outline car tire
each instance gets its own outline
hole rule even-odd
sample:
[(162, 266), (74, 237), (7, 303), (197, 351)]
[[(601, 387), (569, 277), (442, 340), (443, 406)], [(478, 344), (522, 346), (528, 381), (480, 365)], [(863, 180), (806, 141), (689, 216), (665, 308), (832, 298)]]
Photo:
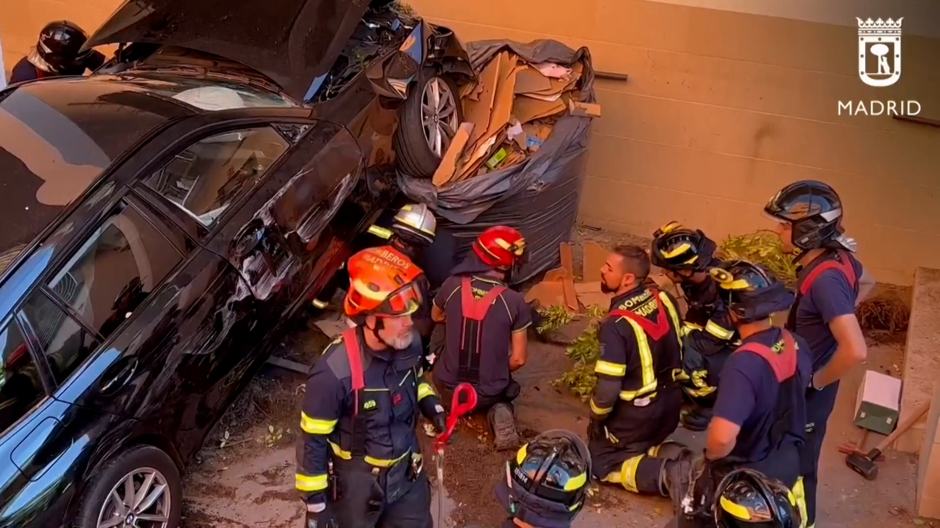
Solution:
[[(141, 489), (150, 476), (150, 490), (139, 499), (146, 499), (160, 486), (164, 487), (162, 494), (158, 496), (152, 505), (140, 504), (148, 507), (135, 511), (126, 511), (124, 515), (132, 514), (141, 520), (145, 520), (141, 515), (155, 515), (166, 519), (165, 528), (179, 528), (182, 506), (182, 486), (180, 472), (173, 460), (164, 451), (152, 446), (137, 446), (109, 461), (92, 476), (89, 487), (83, 492), (77, 516), (74, 521), (75, 528), (99, 528), (99, 523), (117, 516), (117, 505), (111, 495), (114, 490), (123, 504), (126, 494), (125, 482), (129, 477), (134, 483), (134, 494), (141, 494)], [(157, 522), (151, 521), (145, 525), (162, 526)]]
[[(447, 76), (441, 75), (433, 69), (426, 69), (412, 88), (401, 112), (399, 124), (394, 137), (394, 146), (399, 168), (404, 173), (417, 178), (429, 178), (433, 176), (450, 141), (463, 119), (461, 103), (456, 83)], [(424, 124), (425, 111), (423, 105), (432, 94), (431, 90), (436, 89), (439, 94), (440, 106), (437, 118), (447, 126), (429, 125), (438, 127), (439, 132), (448, 130), (446, 139), (442, 136), (438, 153), (432, 150)]]

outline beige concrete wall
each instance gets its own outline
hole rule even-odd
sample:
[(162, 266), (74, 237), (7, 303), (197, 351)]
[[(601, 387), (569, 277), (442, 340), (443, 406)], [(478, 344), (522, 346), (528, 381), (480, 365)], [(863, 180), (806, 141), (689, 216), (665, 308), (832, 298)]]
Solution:
[[(504, 38), (526, 41), (539, 38), (554, 38), (573, 46), (589, 46), (597, 70), (628, 73), (630, 82), (599, 81), (596, 87), (604, 115), (595, 124), (588, 176), (581, 205), (581, 218), (588, 223), (648, 236), (664, 222), (675, 219), (703, 229), (716, 238), (771, 225), (759, 215), (763, 203), (781, 186), (798, 179), (819, 179), (834, 185), (845, 200), (848, 230), (859, 241), (861, 257), (881, 281), (910, 285), (915, 266), (940, 267), (940, 129), (898, 122), (887, 117), (838, 117), (838, 100), (918, 99), (924, 107), (922, 116), (940, 119), (940, 97), (935, 87), (940, 78), (940, 41), (904, 34), (902, 79), (895, 87), (877, 89), (865, 86), (857, 76), (857, 37), (854, 16), (894, 16), (890, 13), (847, 13), (843, 26), (646, 0), (584, 0), (580, 2), (478, 0), (474, 2), (411, 0), (411, 5), (430, 20), (453, 28), (463, 41)], [(736, 8), (733, 0), (672, 0), (679, 3)]]
[[(584, 222), (647, 236), (661, 224), (673, 219), (702, 228), (715, 238), (770, 226), (759, 214), (762, 204), (780, 187), (796, 179), (820, 179), (834, 185), (845, 200), (848, 230), (859, 242), (862, 259), (881, 281), (910, 285), (915, 266), (940, 267), (940, 129), (900, 122), (884, 117), (839, 117), (838, 100), (917, 99), (923, 106), (922, 117), (940, 118), (940, 41), (919, 35), (936, 35), (939, 28), (921, 13), (912, 13), (913, 0), (831, 0), (825, 9), (814, 9), (817, 0), (583, 0), (574, 3), (557, 0), (476, 0), (408, 0), (413, 7), (431, 21), (452, 27), (464, 41), (497, 38), (525, 41), (552, 37), (573, 46), (589, 46), (598, 70), (628, 73), (630, 82), (599, 81), (596, 87), (604, 115), (596, 124), (581, 213)], [(40, 27), (50, 19), (69, 18), (91, 31), (119, 4), (119, 0), (88, 0), (78, 3), (55, 0), (29, 0), (18, 3), (8, 2), (0, 11), (0, 37), (7, 69), (29, 49)], [(902, 81), (890, 88), (869, 88), (858, 79), (855, 18), (905, 16)]]

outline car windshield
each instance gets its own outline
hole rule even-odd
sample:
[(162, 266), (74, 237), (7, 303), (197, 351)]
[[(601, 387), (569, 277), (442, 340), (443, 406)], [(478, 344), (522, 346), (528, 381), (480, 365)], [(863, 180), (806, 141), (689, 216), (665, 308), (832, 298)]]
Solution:
[(216, 111), (243, 108), (266, 107), (292, 107), (296, 105), (285, 97), (273, 92), (245, 85), (226, 82), (215, 79), (205, 79), (152, 72), (139, 72), (135, 71), (112, 75), (102, 75), (97, 78), (106, 81), (114, 81), (139, 87), (160, 95), (188, 104), (205, 111)]
[(150, 131), (174, 117), (191, 114), (192, 110), (182, 104), (174, 104), (134, 86), (76, 78), (27, 83), (0, 94), (0, 227), (0, 275), (20, 252), (64, 209), (93, 183), (112, 162)]

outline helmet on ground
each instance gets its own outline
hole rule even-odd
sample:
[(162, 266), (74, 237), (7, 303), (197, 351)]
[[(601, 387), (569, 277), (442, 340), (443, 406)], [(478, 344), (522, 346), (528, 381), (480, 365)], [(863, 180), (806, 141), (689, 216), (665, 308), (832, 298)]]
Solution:
[(497, 498), (507, 511), (517, 519), (536, 526), (548, 528), (567, 528), (583, 507), (590, 476), (592, 471), (590, 451), (584, 441), (574, 433), (563, 430), (550, 430), (540, 434), (518, 451), (515, 458), (506, 463), (506, 477), (501, 479), (496, 490)]
[(391, 230), (399, 237), (410, 244), (422, 246), (429, 246), (434, 242), (436, 227), (436, 220), (433, 214), (425, 204), (411, 204), (401, 207), (393, 219)]
[(819, 181), (806, 180), (793, 183), (783, 188), (765, 205), (764, 213), (775, 221), (789, 223), (792, 228), (793, 246), (803, 250), (810, 250), (822, 247), (828, 243), (837, 239), (842, 235), (841, 221), (842, 217), (842, 205), (839, 196), (829, 185)]
[(521, 264), (525, 255), (525, 240), (520, 232), (507, 226), (494, 226), (484, 231), (474, 242), (472, 248), (474, 252), (485, 264), (504, 271), (509, 271), (517, 264)]
[(422, 273), (420, 268), (405, 258), (381, 248), (368, 248), (357, 253), (350, 258), (347, 266), (350, 279), (350, 286), (344, 302), (344, 311), (348, 317), (358, 317), (370, 315), (392, 317), (403, 316), (413, 313), (418, 309), (421, 297), (413, 280)]
[(49, 23), (41, 30), (37, 44), (36, 50), (38, 54), (56, 73), (80, 65), (92, 50), (81, 51), (88, 38), (87, 34), (77, 24), (64, 20)]
[(670, 271), (705, 271), (709, 266), (716, 248), (714, 242), (707, 238), (702, 231), (685, 228), (677, 222), (673, 221), (667, 224), (655, 232), (651, 250), (651, 258), (652, 264)]
[(720, 267), (710, 269), (711, 275), (717, 284), (720, 297), (729, 311), (735, 315), (739, 325), (767, 319), (774, 313), (788, 310), (794, 300), (794, 296), (770, 271), (749, 262), (738, 260), (723, 263)]
[(782, 482), (770, 478), (757, 471), (746, 469), (739, 469), (730, 472), (721, 481), (715, 491), (716, 502), (714, 509), (715, 523), (721, 528), (799, 528), (802, 524), (802, 518), (795, 495)]

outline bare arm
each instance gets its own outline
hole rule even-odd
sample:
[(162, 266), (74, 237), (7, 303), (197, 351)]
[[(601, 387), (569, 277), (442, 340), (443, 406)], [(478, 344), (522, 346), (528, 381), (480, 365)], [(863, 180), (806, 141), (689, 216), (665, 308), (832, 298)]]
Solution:
[(527, 360), (527, 346), (528, 336), (527, 327), (512, 333), (511, 344), (511, 353), (509, 363), (510, 371), (513, 372), (524, 366)]
[(855, 302), (856, 307), (869, 298), (876, 283), (874, 277), (866, 270), (859, 279), (858, 290), (858, 294)]
[(732, 422), (723, 418), (714, 416), (708, 426), (707, 433), (705, 454), (706, 459), (714, 461), (728, 456), (732, 451), (736, 444), (736, 440), (741, 428)]
[(866, 359), (867, 355), (867, 346), (857, 318), (854, 314), (845, 314), (830, 320), (829, 327), (838, 344), (835, 354), (829, 362), (813, 375), (813, 387), (821, 388), (841, 379), (852, 367)]

